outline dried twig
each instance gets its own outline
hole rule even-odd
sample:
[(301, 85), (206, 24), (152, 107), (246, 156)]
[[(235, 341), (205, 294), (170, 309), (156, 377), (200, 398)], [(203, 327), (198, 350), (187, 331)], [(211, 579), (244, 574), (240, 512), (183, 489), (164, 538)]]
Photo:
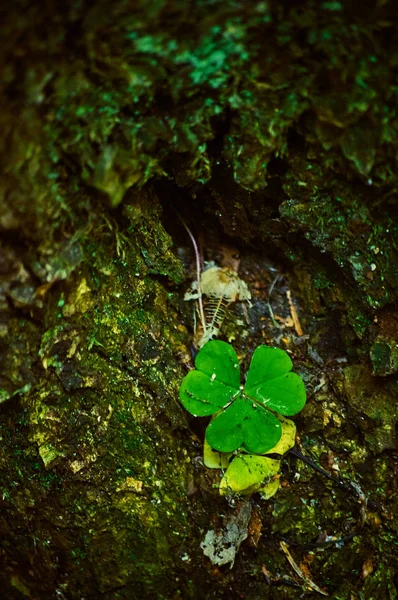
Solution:
[(284, 541), (280, 541), (280, 545), (288, 560), (290, 564), (296, 573), (310, 588), (324, 596), (328, 596), (328, 593), (325, 592), (320, 588), (306, 576), (297, 564), (293, 558), (289, 550), (287, 545)]
[(287, 290), (286, 293), (288, 299), (290, 312), (292, 317), (295, 329), (296, 332), (298, 336), (302, 336), (303, 335), (303, 331), (300, 323), (296, 309), (293, 303), (290, 290)]

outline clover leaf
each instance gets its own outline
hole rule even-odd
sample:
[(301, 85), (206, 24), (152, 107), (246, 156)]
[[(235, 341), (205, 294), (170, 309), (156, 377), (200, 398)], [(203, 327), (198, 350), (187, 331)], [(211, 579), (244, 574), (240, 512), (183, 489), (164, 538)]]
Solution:
[(247, 454), (241, 454), (235, 457), (229, 466), (220, 483), (220, 495), (227, 495), (233, 493), (239, 493), (245, 495), (249, 495), (256, 492), (261, 491), (263, 498), (268, 499), (276, 493), (279, 487), (279, 480), (278, 476), (280, 467), (280, 461), (259, 455)]
[(211, 447), (221, 452), (232, 452), (240, 448), (254, 454), (261, 454), (267, 452), (277, 444), (282, 434), (282, 427), (277, 415), (292, 416), (302, 409), (306, 400), (305, 387), (300, 377), (296, 373), (291, 373), (292, 363), (287, 353), (280, 349), (263, 346), (258, 347), (254, 352), (245, 386), (240, 384), (239, 364), (237, 356), (232, 346), (224, 342), (216, 340), (207, 343), (199, 352), (195, 361), (195, 369), (190, 371), (183, 380), (180, 390), (180, 399), (185, 408), (196, 416), (209, 416), (218, 413), (207, 427), (206, 438)]

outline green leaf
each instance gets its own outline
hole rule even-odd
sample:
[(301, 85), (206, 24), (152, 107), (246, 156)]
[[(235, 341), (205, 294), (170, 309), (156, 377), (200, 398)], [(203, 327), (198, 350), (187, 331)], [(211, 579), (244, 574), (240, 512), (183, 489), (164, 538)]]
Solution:
[(261, 383), (274, 379), (292, 370), (292, 362), (288, 354), (281, 349), (261, 345), (254, 351), (249, 370), (247, 376), (245, 388), (248, 390), (255, 388)]
[(271, 497), (276, 492), (279, 487), (279, 479), (272, 479), (279, 473), (280, 461), (271, 459), (266, 457), (249, 454), (236, 456), (228, 467), (220, 483), (220, 494), (224, 495), (231, 493), (251, 494), (261, 490), (267, 497)]
[(245, 392), (250, 396), (260, 401), (267, 408), (283, 415), (289, 416), (294, 415), (303, 409), (306, 401), (306, 393), (304, 384), (300, 377), (294, 373), (287, 373), (280, 377), (260, 384), (248, 390), (245, 386)]
[(232, 387), (239, 388), (240, 384), (240, 375), (239, 362), (235, 351), (231, 345), (221, 341), (216, 340), (206, 343), (197, 355), (195, 362), (195, 366), (197, 370), (207, 375), (214, 380), (225, 384)]
[(266, 452), (278, 443), (282, 433), (282, 427), (280, 421), (270, 412), (260, 407), (241, 395), (228, 407), (217, 416), (208, 426), (206, 432), (206, 438), (210, 446), (221, 452), (232, 452), (239, 448), (243, 448), (249, 452), (261, 454)]
[(236, 389), (227, 386), (216, 379), (212, 381), (209, 376), (196, 370), (191, 370), (186, 376), (183, 381), (180, 388), (180, 399), (184, 407), (192, 414), (196, 416), (209, 416), (213, 414), (229, 403), (231, 399), (236, 392)]
[(257, 348), (253, 355), (244, 390), (247, 395), (258, 400), (267, 408), (283, 415), (290, 416), (298, 413), (304, 406), (306, 399), (306, 393), (304, 383), (298, 375), (290, 372), (292, 368), (292, 363), (290, 358), (286, 352), (278, 348), (271, 348), (263, 345)]

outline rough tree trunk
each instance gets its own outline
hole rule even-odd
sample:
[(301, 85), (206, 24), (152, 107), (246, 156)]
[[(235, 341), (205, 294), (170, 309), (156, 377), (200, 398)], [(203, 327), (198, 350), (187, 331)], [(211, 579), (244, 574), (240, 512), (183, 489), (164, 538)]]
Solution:
[[(310, 588), (289, 564), (279, 542), (285, 539), (296, 562), (330, 597), (345, 600), (397, 598), (397, 468), (398, 373), (396, 124), (396, 3), (293, 2), (167, 1), (44, 3), (21, 1), (2, 7), (1, 75), (3, 84), (0, 151), (0, 267), (1, 595), (7, 600), (160, 598), (292, 599)], [(287, 348), (309, 390), (309, 401), (297, 421), (301, 452), (347, 483), (345, 489), (291, 457), (284, 460), (281, 489), (271, 501), (250, 497), (251, 526), (232, 569), (213, 566), (199, 547), (207, 529), (219, 529), (240, 510), (242, 500), (219, 498), (216, 477), (201, 464), (204, 424), (190, 419), (178, 402), (179, 383), (191, 365), (192, 317), (183, 296), (192, 278), (194, 255), (175, 211), (181, 213), (204, 246), (205, 258), (220, 260), (239, 249), (241, 274), (254, 296), (247, 323), (241, 307), (233, 307), (221, 335), (233, 342), (245, 364), (259, 342)], [(304, 331), (295, 328), (286, 291), (290, 290)]]

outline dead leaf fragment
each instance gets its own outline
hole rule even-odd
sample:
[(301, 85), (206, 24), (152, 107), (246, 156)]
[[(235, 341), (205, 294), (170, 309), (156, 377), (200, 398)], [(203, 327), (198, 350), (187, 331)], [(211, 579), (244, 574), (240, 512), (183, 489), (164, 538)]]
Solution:
[(227, 518), (223, 528), (218, 530), (208, 530), (203, 541), (200, 545), (205, 556), (209, 558), (213, 565), (222, 565), (230, 563), (232, 568), (238, 551), (241, 544), (248, 536), (248, 525), (250, 520), (252, 509), (250, 502), (245, 502), (242, 506), (238, 513)]

